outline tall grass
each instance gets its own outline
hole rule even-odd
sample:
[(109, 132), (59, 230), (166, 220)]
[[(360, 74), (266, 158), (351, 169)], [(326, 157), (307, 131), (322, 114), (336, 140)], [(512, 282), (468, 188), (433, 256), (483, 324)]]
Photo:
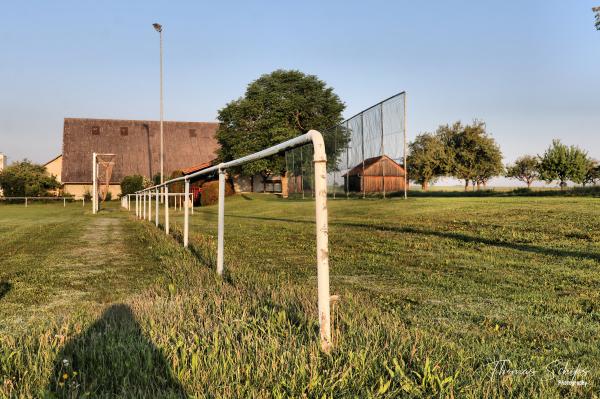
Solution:
[[(600, 369), (598, 274), (598, 221), (591, 218), (599, 205), (584, 198), (567, 206), (552, 198), (525, 202), (519, 199), (496, 200), (492, 203), (475, 198), (456, 203), (443, 199), (409, 203), (358, 201), (331, 203), (331, 252), (333, 291), (342, 295), (333, 315), (335, 348), (330, 355), (319, 351), (313, 249), (312, 203), (303, 201), (282, 203), (269, 197), (253, 196), (250, 201), (237, 198), (228, 203), (226, 260), (229, 274), (224, 280), (214, 274), (214, 208), (196, 210), (190, 250), (180, 247), (178, 230), (169, 238), (150, 224), (121, 219), (136, 242), (150, 254), (157, 271), (153, 284), (116, 302), (101, 304), (59, 319), (48, 318), (32, 324), (29, 332), (0, 335), (0, 396), (13, 397), (433, 397), (480, 398), (513, 397), (597, 397)], [(557, 383), (563, 366), (586, 368), (586, 386), (572, 387)], [(513, 369), (537, 370), (537, 375), (529, 376), (494, 373), (496, 362), (508, 358)], [(546, 217), (527, 217), (533, 208)]]

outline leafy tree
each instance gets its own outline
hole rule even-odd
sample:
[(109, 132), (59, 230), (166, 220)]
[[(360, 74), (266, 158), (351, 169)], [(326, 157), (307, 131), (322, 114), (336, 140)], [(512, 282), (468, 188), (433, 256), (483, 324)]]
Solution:
[(600, 164), (595, 160), (589, 160), (586, 171), (586, 173), (583, 180), (583, 186), (584, 186), (588, 184), (595, 184), (596, 182), (600, 180)]
[(538, 158), (529, 155), (525, 155), (517, 159), (513, 165), (508, 165), (507, 170), (506, 177), (511, 178), (515, 178), (521, 181), (526, 183), (529, 189), (534, 181), (539, 178), (539, 162)]
[(143, 176), (139, 175), (131, 175), (124, 177), (120, 184), (121, 190), (121, 195), (132, 194), (144, 188), (144, 180)]
[(53, 175), (48, 174), (44, 166), (33, 163), (26, 159), (22, 161), (13, 163), (0, 172), (0, 187), (4, 190), (4, 195), (8, 197), (13, 196), (44, 196), (48, 195), (48, 190), (52, 190), (60, 187), (60, 184)]
[[(221, 123), (216, 136), (221, 146), (218, 153), (220, 161), (227, 161), (256, 152), (273, 145), (296, 137), (312, 129), (323, 131), (340, 123), (345, 106), (330, 87), (313, 75), (308, 75), (296, 70), (277, 70), (261, 77), (248, 85), (245, 96), (227, 104), (219, 113), (218, 118)], [(270, 175), (286, 172), (285, 158), (281, 153), (272, 157), (260, 160), (240, 166), (239, 171), (245, 175), (261, 174), (265, 180)], [(325, 136), (325, 140), (337, 139), (337, 149), (326, 140), (326, 148), (329, 164), (334, 165), (346, 146), (349, 135), (343, 129), (341, 134)]]
[(443, 125), (438, 128), (438, 134), (445, 145), (449, 155), (450, 161), (450, 171), (451, 175), (459, 179), (465, 180), (465, 192), (471, 182), (478, 187), (482, 184), (485, 187), (489, 179), (502, 173), (504, 169), (502, 163), (502, 154), (499, 147), (493, 138), (487, 134), (485, 123), (480, 121), (475, 121), (470, 125), (462, 125), (461, 122), (455, 122), (452, 126), (448, 125)]
[(430, 184), (434, 183), (438, 177), (443, 175), (449, 171), (449, 158), (447, 149), (438, 134), (424, 133), (419, 135), (409, 145), (408, 165), (410, 166), (408, 170), (410, 179), (420, 184), (423, 190), (427, 191)]
[(583, 183), (588, 167), (589, 161), (587, 153), (575, 146), (568, 146), (561, 143), (560, 140), (553, 140), (552, 144), (540, 158), (540, 178), (549, 183), (553, 181), (559, 181), (561, 189), (565, 188), (569, 180), (579, 184)]

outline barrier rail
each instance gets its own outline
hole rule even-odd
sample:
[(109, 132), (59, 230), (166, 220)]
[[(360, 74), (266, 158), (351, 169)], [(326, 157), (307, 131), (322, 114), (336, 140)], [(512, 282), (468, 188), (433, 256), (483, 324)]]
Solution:
[[(80, 201), (72, 197), (31, 197), (26, 196), (22, 197), (0, 197), (0, 201), (24, 200), (25, 207), (29, 207), (28, 206), (29, 201), (42, 200), (46, 201), (49, 200), (63, 200), (63, 207), (67, 207), (66, 206), (67, 199), (70, 202)], [(85, 198), (82, 198), (82, 206), (85, 206)]]
[[(331, 334), (329, 277), (328, 234), (327, 189), (326, 153), (323, 138), (320, 132), (312, 130), (305, 134), (250, 155), (231, 161), (219, 164), (188, 175), (172, 179), (160, 184), (135, 192), (135, 213), (137, 218), (151, 220), (152, 195), (157, 199), (163, 195), (165, 206), (165, 232), (169, 235), (169, 210), (168, 201), (169, 195), (168, 188), (170, 184), (183, 181), (185, 186), (184, 199), (184, 206), (183, 245), (187, 248), (189, 239), (189, 222), (190, 180), (195, 177), (212, 173), (218, 172), (219, 177), (217, 260), (216, 272), (221, 276), (224, 271), (224, 225), (225, 193), (225, 177), (227, 169), (237, 166), (307, 144), (312, 143), (314, 150), (315, 199), (316, 229), (318, 309), (320, 330), (320, 342), (322, 350), (328, 352), (332, 346)], [(155, 201), (155, 223), (158, 227), (159, 201)]]

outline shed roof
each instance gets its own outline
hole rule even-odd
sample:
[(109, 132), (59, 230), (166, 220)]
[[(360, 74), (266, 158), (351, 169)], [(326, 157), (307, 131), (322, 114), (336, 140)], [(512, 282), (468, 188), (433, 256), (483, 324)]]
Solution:
[[(111, 183), (118, 183), (126, 176), (136, 174), (151, 177), (160, 172), (160, 121), (154, 121), (81, 118), (64, 118), (62, 179), (63, 183), (81, 183), (90, 184), (92, 180), (92, 153), (114, 153), (116, 157)], [(164, 135), (164, 172), (167, 177), (175, 170), (179, 170), (188, 166), (208, 162), (215, 158), (219, 146), (215, 136), (219, 124), (211, 122), (189, 122), (165, 121), (163, 127)]]

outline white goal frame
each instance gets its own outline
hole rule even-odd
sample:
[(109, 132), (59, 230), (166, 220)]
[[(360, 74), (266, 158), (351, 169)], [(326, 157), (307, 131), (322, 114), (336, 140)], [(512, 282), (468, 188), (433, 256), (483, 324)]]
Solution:
[[(169, 180), (161, 184), (146, 188), (135, 193), (136, 204), (135, 209), (137, 218), (144, 220), (151, 212), (151, 199), (153, 195), (157, 200), (160, 196), (164, 196), (165, 210), (164, 214), (165, 220), (164, 226), (166, 234), (169, 234), (169, 215), (168, 186), (174, 182), (184, 181), (185, 188), (184, 201), (183, 245), (187, 248), (189, 237), (190, 179), (202, 175), (218, 172), (219, 179), (217, 259), (216, 271), (221, 276), (224, 271), (224, 218), (225, 196), (225, 179), (227, 169), (260, 159), (268, 157), (287, 150), (307, 144), (312, 144), (314, 149), (315, 197), (317, 273), (318, 309), (320, 332), (320, 344), (323, 351), (328, 352), (332, 349), (330, 310), (330, 295), (328, 229), (326, 152), (322, 134), (314, 129), (305, 134), (250, 155), (228, 162), (222, 163), (194, 173)], [(156, 211), (156, 224), (158, 224), (158, 201), (155, 201)]]
[[(93, 214), (97, 213), (99, 209), (99, 205), (98, 196), (99, 192), (98, 181), (98, 156), (115, 156), (115, 154), (105, 153), (99, 153), (93, 152), (92, 157), (92, 210)], [(110, 190), (110, 181), (106, 183), (108, 187), (107, 190)]]

